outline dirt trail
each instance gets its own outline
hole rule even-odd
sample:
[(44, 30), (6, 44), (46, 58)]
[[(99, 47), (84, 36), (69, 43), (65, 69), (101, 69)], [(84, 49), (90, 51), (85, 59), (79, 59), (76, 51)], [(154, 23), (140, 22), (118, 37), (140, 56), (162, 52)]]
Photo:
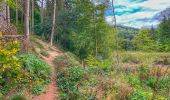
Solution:
[(44, 45), (44, 48), (49, 55), (49, 57), (45, 57), (41, 55), (41, 56), (50, 66), (52, 72), (51, 75), (51, 81), (48, 85), (45, 90), (41, 95), (33, 97), (32, 100), (57, 100), (58, 96), (58, 91), (56, 79), (56, 72), (55, 65), (53, 63), (54, 59), (58, 56), (62, 54), (62, 52), (57, 48), (53, 46), (51, 47), (52, 46), (48, 46), (50, 45), (46, 43), (41, 41), (42, 40), (37, 40), (38, 42), (42, 44), (43, 47)]

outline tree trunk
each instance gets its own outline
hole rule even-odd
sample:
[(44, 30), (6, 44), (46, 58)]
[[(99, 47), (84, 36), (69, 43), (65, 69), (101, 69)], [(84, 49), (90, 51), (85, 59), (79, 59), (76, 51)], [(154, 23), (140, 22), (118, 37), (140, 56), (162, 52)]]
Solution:
[(6, 20), (7, 18), (6, 22), (7, 20), (7, 25), (11, 24), (10, 23), (10, 9), (8, 5), (7, 4), (7, 0), (5, 0), (6, 4)]
[(18, 0), (16, 0), (16, 25), (18, 25)]
[(93, 22), (94, 28), (95, 40), (95, 55), (97, 58), (98, 54), (98, 43), (97, 39), (96, 26), (96, 16), (95, 15), (96, 13), (94, 9), (93, 14)]
[(44, 0), (42, 0), (41, 3), (41, 24), (43, 24), (43, 20), (44, 16), (43, 18), (44, 14)]
[(53, 44), (53, 40), (55, 28), (55, 24), (56, 14), (56, 0), (54, 0), (54, 7), (53, 20), (52, 30), (51, 34), (51, 38), (50, 43), (52, 47)]
[(32, 0), (32, 32), (34, 32), (34, 0)]
[(24, 0), (24, 32), (26, 39), (26, 50), (28, 50), (29, 40), (29, 2), (30, 4), (29, 0)]
[(116, 53), (117, 65), (116, 65), (118, 68), (119, 64), (119, 50), (118, 46), (119, 48), (118, 37), (117, 23), (115, 12), (115, 10), (114, 1), (112, 0), (112, 11), (114, 24), (114, 30), (112, 31), (115, 31), (115, 35), (116, 47)]
[(5, 26), (7, 23), (6, 19), (7, 20), (6, 16), (7, 17), (6, 13), (7, 15), (6, 10), (7, 12), (6, 8), (6, 4), (5, 1), (2, 1), (0, 4), (1, 9), (0, 10), (0, 27), (3, 26)]

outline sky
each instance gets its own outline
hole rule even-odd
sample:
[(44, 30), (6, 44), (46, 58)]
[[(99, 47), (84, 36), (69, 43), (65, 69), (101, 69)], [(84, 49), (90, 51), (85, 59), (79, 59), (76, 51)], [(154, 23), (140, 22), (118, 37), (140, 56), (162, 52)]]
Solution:
[[(139, 28), (143, 27), (156, 26), (159, 24), (159, 21), (158, 21), (152, 18), (156, 15), (156, 14), (170, 6), (170, 0), (114, 0), (115, 11), (116, 19), (118, 24), (121, 25), (132, 27)], [(112, 9), (113, 8), (109, 7), (106, 12), (106, 21), (111, 24), (113, 23), (113, 18)]]

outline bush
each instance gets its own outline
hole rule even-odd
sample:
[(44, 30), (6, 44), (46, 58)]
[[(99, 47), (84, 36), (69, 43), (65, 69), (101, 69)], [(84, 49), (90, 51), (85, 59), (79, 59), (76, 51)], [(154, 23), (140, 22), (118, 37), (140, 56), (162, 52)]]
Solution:
[(149, 68), (149, 67), (145, 65), (145, 66), (143, 65), (139, 67), (139, 74), (138, 76), (143, 86), (147, 86), (148, 87), (153, 91), (152, 94), (152, 99), (154, 99), (159, 97), (158, 94), (158, 93), (165, 97), (167, 97), (166, 93), (167, 95), (169, 91), (168, 91), (170, 87), (169, 85), (170, 83), (170, 77), (168, 76), (168, 72), (164, 71), (162, 67)]
[(107, 59), (101, 60), (97, 58), (92, 56), (88, 56), (86, 60), (85, 60), (87, 65), (88, 65), (89, 68), (94, 69), (101, 69), (105, 71), (109, 70), (108, 69), (112, 67), (112, 63), (111, 60)]
[(27, 100), (25, 96), (21, 95), (16, 95), (12, 97), (11, 100)]
[(50, 38), (50, 34), (48, 33), (51, 33), (51, 29), (52, 25), (51, 27), (52, 23), (52, 22), (53, 21), (48, 18), (44, 20), (44, 23), (40, 23), (36, 25), (35, 24), (34, 30), (36, 34), (36, 35), (41, 36), (46, 40), (48, 40)]
[[(60, 99), (65, 100), (80, 100), (78, 99), (87, 100), (87, 99), (91, 100), (105, 98), (110, 94), (111, 94), (115, 82), (111, 79), (107, 78), (105, 75), (93, 73), (90, 71), (92, 68), (84, 70), (81, 66), (81, 65), (78, 61), (76, 56), (70, 53), (67, 53), (55, 59), (55, 61), (57, 68), (58, 71), (57, 78), (58, 85), (60, 89)], [(99, 69), (105, 70), (100, 67)], [(96, 68), (95, 69), (96, 71)]]
[(124, 63), (130, 63), (139, 64), (142, 60), (142, 56), (139, 57), (139, 55), (128, 54), (124, 54), (126, 55), (123, 55), (121, 61)]
[(25, 61), (23, 63), (24, 68), (26, 69), (31, 73), (35, 75), (35, 78), (41, 78), (46, 80), (47, 78), (48, 80), (51, 72), (48, 64), (44, 61), (36, 56), (32, 54), (21, 54), (17, 56), (23, 59), (25, 59)]
[(139, 68), (139, 75), (138, 75), (141, 82), (143, 82), (149, 78), (150, 70), (148, 66), (146, 65), (141, 65)]
[(10, 88), (14, 88), (17, 83), (17, 82), (21, 77), (22, 74), (21, 69), (21, 65), (22, 59), (21, 59), (16, 56), (19, 51), (19, 43), (16, 41), (12, 42), (0, 42), (0, 89), (2, 93), (8, 93), (6, 92), (10, 90)]
[(69, 53), (66, 53), (65, 56), (61, 56), (61, 57), (55, 59), (55, 63), (59, 66), (58, 67), (57, 82), (61, 92), (60, 97), (62, 99), (69, 99), (71, 100), (80, 98), (80, 93), (78, 89), (78, 88), (81, 84), (81, 83), (84, 79), (85, 71), (81, 68), (79, 63), (75, 60), (77, 58), (73, 57), (75, 56)]
[(43, 81), (38, 83), (36, 81), (36, 83), (32, 88), (32, 93), (36, 95), (41, 95), (39, 94), (43, 91), (44, 87), (44, 85), (47, 83), (44, 83)]
[(130, 98), (130, 100), (151, 100), (152, 98), (152, 92), (147, 92), (141, 89), (135, 89), (133, 93)]
[(23, 63), (23, 68), (27, 70), (32, 75), (34, 83), (32, 84), (34, 84), (32, 88), (32, 92), (37, 95), (40, 94), (40, 93), (43, 89), (44, 85), (48, 83), (50, 80), (50, 74), (51, 72), (49, 67), (48, 64), (41, 59), (36, 56), (32, 54), (21, 54), (17, 56), (25, 60)]
[(3, 94), (0, 93), (0, 100), (3, 100)]
[(116, 99), (119, 100), (128, 100), (133, 92), (133, 88), (128, 85), (129, 84), (120, 83), (120, 87), (119, 85), (116, 95)]
[(128, 77), (128, 81), (130, 84), (131, 85), (136, 88), (141, 88), (141, 83), (137, 76), (133, 75), (131, 75)]
[(75, 67), (69, 67), (71, 68), (66, 68), (66, 69), (59, 72), (57, 78), (59, 79), (57, 79), (59, 87), (63, 94), (65, 94), (64, 98), (62, 95), (61, 98), (62, 99), (67, 98), (72, 99), (76, 99), (78, 98), (80, 93), (79, 92), (78, 88), (81, 83), (81, 82), (83, 79), (84, 72), (81, 68)]
[(170, 65), (170, 58), (166, 57), (163, 58), (163, 57), (160, 59), (155, 60), (155, 64), (162, 65)]

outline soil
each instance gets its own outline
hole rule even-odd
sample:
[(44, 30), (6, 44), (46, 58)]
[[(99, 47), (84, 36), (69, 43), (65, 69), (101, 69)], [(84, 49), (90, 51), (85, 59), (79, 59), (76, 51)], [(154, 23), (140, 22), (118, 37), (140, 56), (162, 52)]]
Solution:
[(45, 60), (43, 61), (46, 61), (49, 65), (51, 69), (52, 73), (51, 74), (51, 81), (47, 86), (43, 93), (37, 96), (33, 96), (32, 99), (33, 100), (58, 100), (58, 92), (59, 94), (57, 86), (56, 77), (57, 72), (55, 66), (53, 62), (56, 57), (62, 54), (62, 53), (58, 48), (53, 46), (48, 46), (50, 45), (46, 43), (41, 41), (42, 40), (36, 40), (40, 43), (42, 43), (40, 44), (44, 47), (46, 48), (44, 48), (47, 53), (48, 53), (48, 57), (46, 57), (42, 55), (39, 56)]

